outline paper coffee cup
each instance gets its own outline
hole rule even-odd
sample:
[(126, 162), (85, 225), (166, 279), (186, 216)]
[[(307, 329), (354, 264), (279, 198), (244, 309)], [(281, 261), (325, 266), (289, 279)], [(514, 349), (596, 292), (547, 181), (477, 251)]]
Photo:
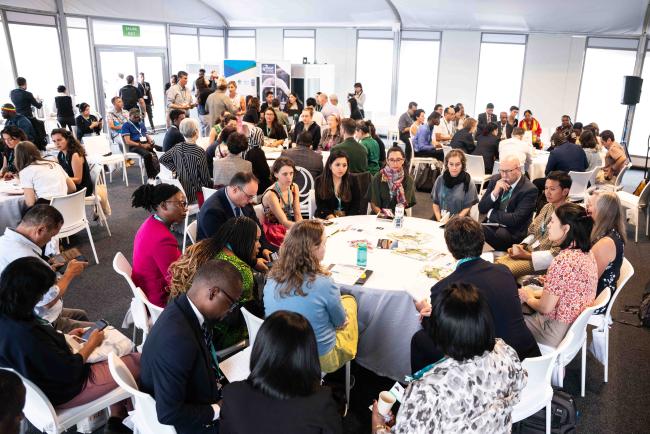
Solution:
[(378, 411), (381, 415), (386, 416), (388, 415), (390, 411), (396, 400), (394, 395), (388, 391), (383, 391), (379, 394), (378, 405)]

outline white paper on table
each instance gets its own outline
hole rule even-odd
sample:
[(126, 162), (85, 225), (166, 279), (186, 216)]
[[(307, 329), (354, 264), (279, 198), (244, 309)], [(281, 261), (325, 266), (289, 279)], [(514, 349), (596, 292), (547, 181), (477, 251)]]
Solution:
[(242, 381), (248, 378), (250, 371), (249, 366), (252, 349), (250, 346), (219, 363), (219, 368), (228, 380), (229, 382)]
[(340, 264), (333, 264), (329, 270), (332, 274), (332, 279), (337, 283), (345, 285), (354, 285), (361, 276), (365, 271), (363, 268), (356, 266), (352, 265)]

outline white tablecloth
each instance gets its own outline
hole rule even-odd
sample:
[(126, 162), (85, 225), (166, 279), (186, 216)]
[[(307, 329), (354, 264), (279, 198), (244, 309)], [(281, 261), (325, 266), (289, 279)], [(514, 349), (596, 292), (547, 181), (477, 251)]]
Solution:
[(16, 192), (20, 190), (15, 181), (0, 181), (0, 235), (2, 235), (7, 227), (16, 227), (20, 221), (23, 213), (26, 208), (23, 194), (18, 195), (8, 194), (10, 192)]
[(435, 221), (406, 217), (402, 233), (418, 232), (427, 235), (413, 243), (416, 247), (437, 252), (440, 256), (430, 261), (422, 261), (399, 255), (389, 250), (377, 249), (378, 238), (391, 238), (390, 234), (400, 233), (388, 222), (379, 220), (374, 216), (351, 216), (332, 220), (336, 223), (326, 228), (328, 236), (325, 264), (337, 264), (356, 265), (356, 248), (350, 246), (349, 241), (367, 239), (372, 248), (368, 250), (367, 269), (374, 271), (363, 286), (344, 284), (336, 274), (331, 275), (340, 286), (342, 292), (354, 295), (358, 304), (359, 344), (356, 362), (380, 375), (402, 381), (410, 371), (410, 339), (421, 327), (414, 301), (429, 297), (431, 286), (437, 281), (428, 277), (422, 272), (428, 263), (451, 270), (456, 264), (446, 248), (443, 232)]
[(545, 169), (548, 162), (549, 156), (550, 153), (545, 151), (535, 151), (535, 155), (533, 155), (532, 163), (529, 175), (531, 180), (545, 177)]

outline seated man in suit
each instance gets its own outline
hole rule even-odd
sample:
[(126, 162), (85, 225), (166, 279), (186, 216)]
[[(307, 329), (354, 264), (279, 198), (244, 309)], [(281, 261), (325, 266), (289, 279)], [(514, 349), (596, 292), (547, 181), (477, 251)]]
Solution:
[(486, 191), (478, 204), (479, 212), (486, 215), (484, 226), (485, 241), (496, 250), (505, 251), (513, 244), (518, 243), (525, 237), (535, 209), (538, 191), (536, 187), (522, 174), (522, 164), (517, 154), (510, 154), (501, 159), (499, 174), (493, 175), (490, 180)]
[(265, 264), (270, 258), (270, 254), (278, 250), (268, 242), (265, 236), (260, 222), (251, 203), (256, 197), (258, 186), (258, 179), (251, 172), (238, 172), (231, 179), (229, 185), (218, 190), (206, 200), (201, 207), (197, 219), (197, 241), (214, 236), (217, 231), (228, 219), (241, 216), (249, 217), (257, 223), (262, 233), (260, 239), (261, 247), (256, 269), (260, 271), (269, 271)]
[(478, 115), (478, 122), (476, 134), (476, 137), (480, 136), (490, 123), (496, 123), (497, 121), (496, 115), (494, 113), (494, 105), (491, 103), (487, 103), (485, 112)]
[(175, 298), (165, 309), (154, 325), (143, 347), (141, 362), (141, 389), (156, 399), (156, 412), (160, 423), (174, 426), (178, 434), (201, 434), (218, 433), (222, 381), (215, 349), (212, 343), (211, 323), (222, 318), (237, 305), (242, 292), (242, 280), (239, 271), (229, 262), (218, 260), (211, 260), (199, 268), (187, 293)]
[[(525, 323), (518, 294), (517, 284), (514, 277), (508, 268), (502, 265), (493, 264), (480, 258), (484, 242), (484, 235), (480, 224), (468, 216), (452, 218), (445, 226), (445, 239), (448, 250), (458, 262), (454, 272), (434, 285), (431, 290), (431, 298), (453, 283), (466, 283), (475, 285), (487, 301), (494, 320), (495, 336), (500, 338), (516, 350), (520, 358), (540, 356), (539, 347)], [(435, 345), (426, 330), (421, 330), (413, 336), (411, 343), (411, 362), (413, 373), (430, 364), (435, 362), (444, 356)], [(431, 312), (431, 306), (427, 300), (422, 300), (415, 305), (423, 316), (423, 327), (429, 327), (428, 318)]]

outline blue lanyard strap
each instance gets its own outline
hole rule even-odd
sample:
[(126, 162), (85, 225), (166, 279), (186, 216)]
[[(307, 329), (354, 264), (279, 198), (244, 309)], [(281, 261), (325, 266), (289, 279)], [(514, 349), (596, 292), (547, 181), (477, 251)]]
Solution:
[(458, 260), (456, 267), (457, 268), (461, 265), (465, 263), (473, 261), (479, 259), (480, 257), (476, 256), (478, 257), (468, 257)]
[(405, 376), (405, 381), (408, 383), (419, 380), (427, 373), (432, 370), (435, 366), (447, 360), (447, 357), (443, 357), (443, 358), (436, 362), (429, 365), (410, 375)]

